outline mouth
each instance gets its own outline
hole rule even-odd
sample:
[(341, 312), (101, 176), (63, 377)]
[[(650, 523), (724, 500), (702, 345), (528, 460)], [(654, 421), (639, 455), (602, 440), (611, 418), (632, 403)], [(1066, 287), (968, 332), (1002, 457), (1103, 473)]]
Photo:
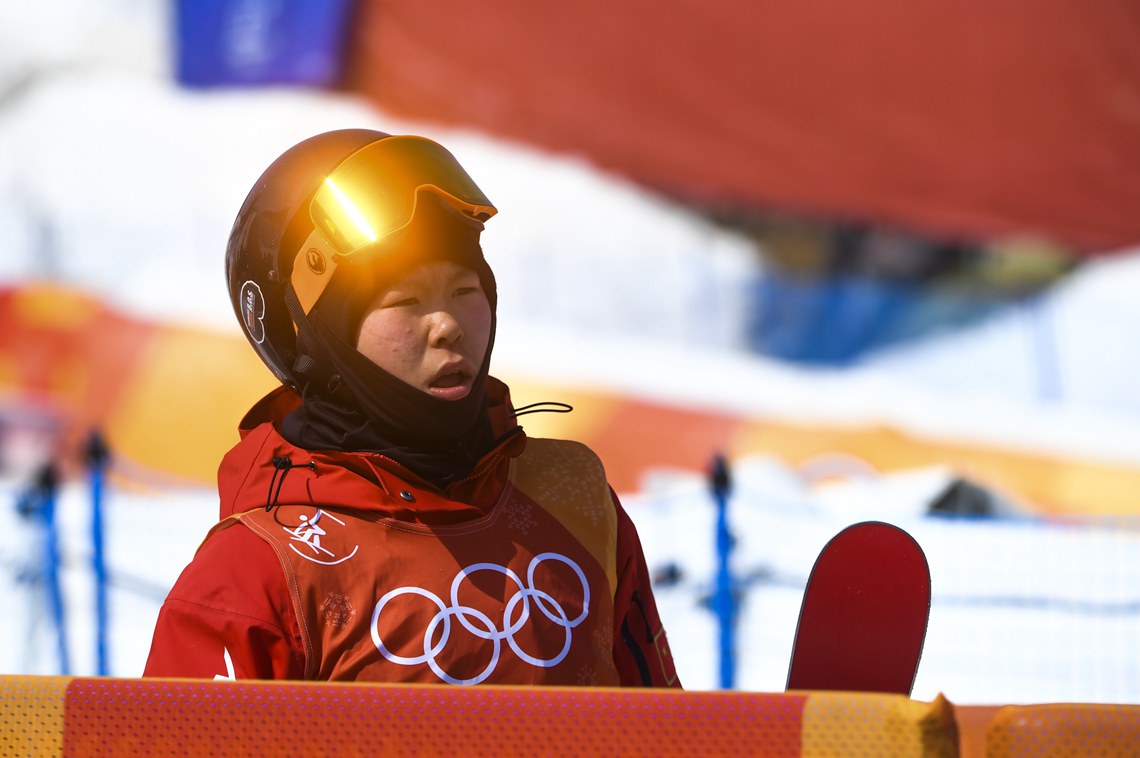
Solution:
[(459, 386), (465, 382), (469, 377), (462, 371), (455, 371), (441, 376), (432, 382), (431, 385), (434, 388), (449, 388)]
[(446, 367), (443, 372), (430, 382), (428, 389), (429, 393), (444, 399), (455, 400), (464, 398), (471, 390), (474, 378), (470, 373), (461, 368)]

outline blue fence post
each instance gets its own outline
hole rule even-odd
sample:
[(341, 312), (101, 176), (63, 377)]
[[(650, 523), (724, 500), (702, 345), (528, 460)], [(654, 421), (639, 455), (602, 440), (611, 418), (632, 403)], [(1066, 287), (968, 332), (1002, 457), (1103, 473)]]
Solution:
[(39, 525), (40, 537), (40, 573), (48, 607), (55, 630), (58, 661), (60, 675), (70, 675), (70, 661), (66, 633), (65, 608), (59, 574), (60, 560), (55, 512), (58, 483), (58, 475), (54, 464), (48, 461), (38, 470), (34, 482), (16, 505), (20, 515), (34, 520)]
[(717, 568), (715, 587), (712, 606), (718, 618), (720, 668), (719, 685), (721, 689), (733, 689), (735, 682), (735, 633), (736, 611), (735, 585), (730, 568), (730, 558), (734, 541), (729, 527), (727, 508), (731, 484), (727, 462), (723, 455), (717, 455), (714, 459), (710, 479), (710, 483), (717, 510), (716, 538)]
[(104, 516), (103, 511), (104, 478), (109, 452), (105, 442), (98, 430), (94, 430), (88, 437), (85, 456), (89, 476), (91, 503), (92, 568), (94, 579), (96, 626), (96, 675), (109, 676), (109, 665), (107, 649), (108, 618), (107, 577), (105, 558)]

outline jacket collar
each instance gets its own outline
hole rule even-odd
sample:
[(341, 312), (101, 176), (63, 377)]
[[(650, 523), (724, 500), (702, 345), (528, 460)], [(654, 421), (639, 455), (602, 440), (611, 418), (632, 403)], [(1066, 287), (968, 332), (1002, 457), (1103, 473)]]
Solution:
[(220, 518), (273, 505), (315, 505), (373, 511), (380, 517), (436, 525), (455, 523), (485, 516), (499, 499), (508, 476), (510, 459), (522, 452), (526, 438), (516, 422), (506, 385), (490, 376), (487, 386), (494, 434), (503, 440), (477, 464), (471, 476), (452, 484), (443, 493), (396, 462), (378, 453), (301, 449), (286, 441), (279, 432), (281, 419), (300, 404), (300, 397), (283, 386), (266, 395), (245, 415), (238, 429), (242, 440), (225, 455), (219, 469)]

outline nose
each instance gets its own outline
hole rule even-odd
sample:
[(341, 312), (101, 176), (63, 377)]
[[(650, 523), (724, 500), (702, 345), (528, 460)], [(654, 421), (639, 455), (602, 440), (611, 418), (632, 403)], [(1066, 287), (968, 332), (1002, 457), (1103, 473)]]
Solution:
[(459, 321), (453, 313), (446, 309), (438, 309), (430, 315), (429, 336), (429, 343), (434, 347), (444, 347), (456, 344), (463, 338), (463, 330)]

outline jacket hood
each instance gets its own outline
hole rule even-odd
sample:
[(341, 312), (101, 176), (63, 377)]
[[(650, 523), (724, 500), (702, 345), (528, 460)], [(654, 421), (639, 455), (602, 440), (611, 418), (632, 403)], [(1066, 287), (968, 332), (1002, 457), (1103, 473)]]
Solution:
[(484, 515), (497, 500), (506, 479), (509, 459), (518, 455), (525, 445), (525, 435), (517, 424), (506, 385), (489, 376), (487, 390), (493, 433), (500, 442), (478, 463), (470, 476), (451, 485), (443, 493), (395, 461), (379, 453), (302, 449), (291, 444), (279, 432), (281, 420), (301, 403), (300, 396), (282, 386), (261, 399), (244, 417), (238, 429), (242, 440), (223, 457), (218, 474), (221, 519), (257, 508), (290, 505), (314, 505), (376, 511), (378, 516), (431, 524), (452, 523)]

